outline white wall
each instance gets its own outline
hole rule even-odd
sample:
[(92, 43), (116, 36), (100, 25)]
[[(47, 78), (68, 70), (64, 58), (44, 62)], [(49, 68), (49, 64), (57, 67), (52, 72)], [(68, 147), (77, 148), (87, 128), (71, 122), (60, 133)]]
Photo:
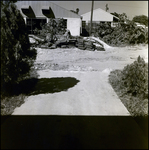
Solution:
[[(111, 14), (104, 11), (100, 9), (96, 9), (98, 10), (94, 10), (93, 13), (93, 21), (108, 21), (112, 22), (113, 20), (113, 15), (111, 15)], [(91, 12), (87, 12), (89, 13), (86, 13), (80, 16), (84, 17), (83, 18), (82, 20), (88, 22), (90, 21), (91, 17)]]
[(74, 36), (80, 36), (80, 32), (82, 24), (82, 22), (80, 18), (66, 18), (67, 20), (67, 29), (70, 30), (71, 35)]

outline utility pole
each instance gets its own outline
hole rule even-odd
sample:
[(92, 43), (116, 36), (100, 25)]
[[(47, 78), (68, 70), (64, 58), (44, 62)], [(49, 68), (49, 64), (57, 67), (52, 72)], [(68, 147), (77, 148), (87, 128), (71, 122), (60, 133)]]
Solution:
[(93, 13), (94, 1), (92, 0), (91, 12), (91, 16), (90, 27), (90, 36), (92, 32), (92, 21)]

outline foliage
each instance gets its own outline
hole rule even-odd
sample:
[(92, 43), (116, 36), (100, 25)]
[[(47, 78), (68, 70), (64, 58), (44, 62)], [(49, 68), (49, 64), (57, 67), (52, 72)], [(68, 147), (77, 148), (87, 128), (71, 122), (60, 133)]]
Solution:
[(119, 18), (119, 14), (115, 12), (113, 13), (109, 13)]
[[(102, 40), (108, 44), (117, 46), (122, 45), (136, 44), (141, 43), (147, 43), (148, 39), (148, 31), (142, 27), (140, 27), (136, 26), (134, 22), (127, 19), (127, 16), (124, 14), (118, 16), (120, 16), (120, 21), (118, 26), (114, 28), (111, 27), (111, 25), (107, 25), (107, 23), (100, 23), (96, 29), (96, 36), (99, 36)], [(125, 19), (125, 23), (124, 21)]]
[(146, 40), (147, 42), (147, 35), (145, 30), (141, 27), (139, 27), (135, 26), (133, 22), (131, 22), (127, 24), (121, 24), (121, 26), (115, 28), (112, 33), (104, 36), (103, 39), (106, 42), (113, 45), (117, 45), (126, 44), (126, 45), (140, 43), (145, 43)]
[(16, 0), (6, 0), (8, 1), (2, 0), (1, 3), (1, 5), (5, 6), (3, 5), (9, 5), (11, 3), (16, 3), (18, 1)]
[(48, 34), (52, 40), (55, 40), (56, 36), (56, 35), (60, 35), (64, 34), (66, 30), (65, 21), (64, 19), (56, 19), (50, 18), (48, 23), (47, 23), (42, 26), (42, 30), (40, 30), (40, 35), (44, 37), (48, 36), (46, 35)]
[(36, 54), (37, 54), (35, 49), (30, 49), (29, 37), (28, 36), (27, 31), (24, 20), (19, 11), (13, 2), (8, 2), (10, 3), (1, 3), (1, 52), (1, 84), (2, 90), (6, 89), (5, 85), (11, 85), (19, 82), (29, 71), (33, 63), (36, 58)]
[(146, 64), (144, 60), (139, 56), (136, 61), (135, 60), (132, 64), (125, 66), (123, 70), (115, 70), (111, 72), (110, 71), (109, 80), (110, 84), (111, 84), (115, 91), (118, 95), (123, 103), (126, 107), (132, 116), (143, 116), (148, 114), (148, 64)]
[(128, 19), (127, 15), (125, 14), (127, 13), (121, 13), (123, 14), (119, 14), (120, 23), (121, 22), (126, 22)]
[(128, 19), (127, 15), (126, 14), (126, 13), (119, 14), (115, 12), (114, 13), (110, 13), (113, 15), (119, 18), (119, 22), (126, 22)]
[(122, 72), (122, 81), (121, 79), (122, 84), (126, 87), (126, 92), (132, 93), (133, 96), (138, 96), (144, 99), (144, 98), (148, 98), (148, 72), (147, 65), (145, 63), (144, 59), (139, 56), (136, 61), (133, 61), (135, 62), (125, 67), (124, 68)]
[(103, 23), (97, 24), (97, 26), (95, 30), (95, 33), (98, 33), (98, 36), (102, 38), (107, 35), (112, 33), (113, 29), (112, 27), (111, 29), (111, 24), (106, 22), (107, 23)]
[[(110, 14), (114, 15), (119, 18), (119, 21), (117, 26), (115, 27), (111, 27), (111, 23), (106, 22), (102, 23), (103, 22), (97, 23), (96, 24), (96, 25), (92, 30), (94, 34), (94, 36), (98, 37), (105, 42), (110, 45), (115, 46), (125, 46), (131, 44), (148, 43), (148, 30), (140, 26), (137, 26), (134, 21), (129, 20), (126, 14), (125, 13), (119, 14), (115, 12)], [(87, 29), (89, 28), (87, 25), (86, 30), (90, 31)]]
[(144, 25), (148, 26), (148, 17), (144, 15), (139, 15), (141, 16), (137, 16), (133, 17), (133, 21), (136, 22), (137, 22)]

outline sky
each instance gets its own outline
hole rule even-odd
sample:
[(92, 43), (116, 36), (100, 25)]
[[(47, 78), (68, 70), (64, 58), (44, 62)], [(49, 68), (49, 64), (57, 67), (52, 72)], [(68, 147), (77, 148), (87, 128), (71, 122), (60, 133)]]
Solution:
[[(140, 15), (144, 15), (148, 16), (148, 1), (94, 1), (94, 9), (100, 8), (104, 10), (105, 10), (105, 5), (108, 4), (109, 9), (108, 13), (116, 12), (120, 14), (122, 13), (126, 13), (129, 19), (131, 19), (135, 16)], [(76, 8), (79, 8), (79, 15), (81, 15), (87, 12), (91, 11), (91, 7), (92, 1), (50, 1), (68, 10), (76, 10)]]

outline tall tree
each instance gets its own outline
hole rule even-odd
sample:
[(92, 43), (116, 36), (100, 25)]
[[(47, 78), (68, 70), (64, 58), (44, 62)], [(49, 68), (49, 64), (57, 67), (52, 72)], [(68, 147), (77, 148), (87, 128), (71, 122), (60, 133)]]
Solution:
[(119, 18), (119, 14), (115, 12), (113, 13), (109, 13)]
[(137, 22), (144, 25), (148, 26), (148, 17), (144, 15), (138, 15), (140, 16), (135, 16), (132, 20), (135, 22)]
[(23, 76), (24, 75), (28, 73), (33, 63), (36, 58), (36, 50), (34, 49), (30, 49), (29, 36), (28, 38), (27, 29), (24, 20), (16, 6), (13, 2), (14, 1), (11, 1), (7, 2), (1, 2), (1, 87), (2, 87), (7, 83), (13, 84), (18, 82)]

